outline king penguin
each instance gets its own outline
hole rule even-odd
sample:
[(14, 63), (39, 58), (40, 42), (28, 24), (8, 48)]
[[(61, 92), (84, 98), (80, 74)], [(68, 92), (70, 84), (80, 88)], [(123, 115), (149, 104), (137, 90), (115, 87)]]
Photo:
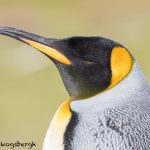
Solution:
[(0, 34), (12, 37), (29, 45), (40, 51), (52, 60), (58, 69), (69, 95), (66, 101), (60, 105), (48, 129), (43, 146), (43, 150), (150, 150), (150, 89), (144, 76), (137, 62), (128, 50), (122, 45), (114, 41), (101, 37), (73, 37), (62, 39), (55, 39), (42, 37), (37, 35), (13, 28), (9, 27), (0, 27)]

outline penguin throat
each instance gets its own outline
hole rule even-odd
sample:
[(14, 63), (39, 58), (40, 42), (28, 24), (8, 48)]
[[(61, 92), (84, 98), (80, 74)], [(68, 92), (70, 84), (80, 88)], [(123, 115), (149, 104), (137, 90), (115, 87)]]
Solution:
[[(103, 72), (99, 71), (102, 69), (98, 67), (100, 66), (96, 66), (94, 70), (94, 72), (98, 72), (94, 74), (93, 74), (91, 70), (89, 69), (87, 73), (86, 71), (88, 70), (80, 71), (80, 70), (70, 66), (65, 67), (64, 65), (57, 65), (57, 67), (59, 71), (65, 86), (68, 92), (71, 99), (72, 100), (83, 99), (91, 97), (96, 95), (100, 93), (100, 91), (104, 91), (110, 84), (111, 80), (111, 72), (108, 68), (107, 72), (106, 76), (105, 74), (105, 78), (101, 78), (104, 77), (104, 76)], [(101, 72), (101, 74), (98, 73)]]

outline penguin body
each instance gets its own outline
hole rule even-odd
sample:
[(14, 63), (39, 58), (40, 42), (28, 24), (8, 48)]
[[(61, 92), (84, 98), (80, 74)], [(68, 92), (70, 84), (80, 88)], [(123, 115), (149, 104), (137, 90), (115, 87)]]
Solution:
[(133, 69), (128, 77), (122, 81), (112, 89), (96, 96), (85, 100), (86, 101), (75, 101), (71, 103), (71, 108), (77, 115), (78, 120), (75, 127), (72, 131), (70, 130), (71, 137), (68, 141), (70, 147), (68, 150), (150, 150), (150, 90), (137, 64), (134, 64)]
[[(130, 150), (134, 149), (139, 150), (150, 150), (150, 89), (141, 70), (136, 62), (134, 62), (130, 75), (113, 88), (109, 90), (95, 96), (87, 99), (74, 101), (70, 103), (70, 107), (65, 108), (71, 111), (65, 115), (70, 114), (70, 115), (67, 119), (63, 133), (58, 137), (54, 135), (48, 135), (57, 129), (49, 127), (45, 141), (44, 145), (43, 150), (55, 150), (53, 149), (62, 150), (124, 150)], [(64, 127), (61, 121), (60, 123), (61, 126), (60, 129)], [(61, 138), (61, 143), (58, 142), (58, 138)], [(59, 112), (62, 114), (64, 112)], [(59, 143), (61, 145), (56, 145)], [(50, 143), (51, 137), (52, 139)]]
[(54, 62), (61, 76), (66, 89), (68, 90), (69, 97), (58, 109), (51, 123), (46, 135), (43, 147), (43, 150), (150, 150), (150, 89), (143, 74), (136, 61), (127, 49), (122, 45), (114, 41), (101, 37), (74, 37), (62, 39), (55, 39), (45, 38), (37, 35), (13, 28), (7, 27), (0, 27), (0, 34), (7, 35), (25, 43), (35, 48), (44, 54)]

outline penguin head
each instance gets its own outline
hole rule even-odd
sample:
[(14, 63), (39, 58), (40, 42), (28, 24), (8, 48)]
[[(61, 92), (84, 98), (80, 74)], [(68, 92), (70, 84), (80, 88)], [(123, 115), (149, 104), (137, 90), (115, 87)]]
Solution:
[(0, 27), (0, 34), (6, 35), (14, 38), (28, 44), (33, 47), (40, 51), (52, 60), (58, 69), (62, 78), (62, 79), (71, 99), (74, 100), (87, 98), (109, 89), (116, 85), (128, 75), (132, 67), (133, 58), (126, 48), (120, 44), (111, 40), (101, 37), (74, 37), (62, 39), (52, 39), (43, 37), (17, 29), (8, 27)]

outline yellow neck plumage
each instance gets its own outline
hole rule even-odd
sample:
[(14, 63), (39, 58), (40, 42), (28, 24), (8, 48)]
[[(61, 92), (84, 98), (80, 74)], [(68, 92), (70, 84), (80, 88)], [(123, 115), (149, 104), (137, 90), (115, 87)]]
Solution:
[(64, 134), (66, 130), (68, 124), (71, 118), (72, 114), (70, 110), (70, 98), (69, 98), (64, 102), (62, 103), (55, 114), (53, 119), (47, 132), (44, 143), (43, 150), (64, 150), (64, 144), (63, 146), (64, 138)]

